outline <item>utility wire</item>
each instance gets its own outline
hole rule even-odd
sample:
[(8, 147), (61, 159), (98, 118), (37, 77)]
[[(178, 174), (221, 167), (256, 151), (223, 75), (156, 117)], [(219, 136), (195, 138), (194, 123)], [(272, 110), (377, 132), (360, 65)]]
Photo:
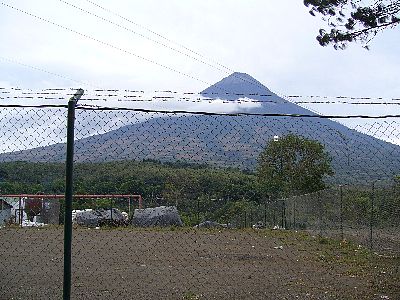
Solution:
[(95, 17), (99, 19), (112, 25), (125, 30), (129, 32), (139, 36), (152, 42), (158, 45), (162, 46), (180, 54), (192, 59), (196, 61), (223, 72), (226, 73), (226, 70), (224, 70), (203, 60), (199, 59), (181, 51), (175, 48), (169, 46), (165, 44), (141, 34), (134, 31), (133, 30), (114, 22), (108, 19), (102, 17), (75, 5), (63, 0), (58, 0), (61, 2), (78, 10)]
[(130, 55), (140, 59), (156, 65), (171, 71), (181, 75), (209, 85), (211, 85), (211, 83), (200, 79), (189, 74), (185, 73), (163, 64), (157, 62), (134, 53), (133, 52), (111, 44), (107, 42), (98, 39), (86, 34), (77, 31), (68, 27), (59, 24), (44, 18), (38, 16), (19, 8), (10, 5), (0, 1), (0, 4), (14, 10), (32, 17), (43, 22), (47, 23), (67, 31), (96, 42), (100, 44)]
[[(234, 70), (214, 60), (210, 59), (199, 53), (181, 44), (171, 40), (160, 34), (144, 26), (132, 21), (127, 18), (104, 7), (89, 0), (85, 0), (89, 3), (95, 6), (100, 9), (120, 18), (130, 23), (151, 33), (159, 37), (168, 42), (176, 45), (186, 50), (191, 53), (196, 55), (202, 58), (203, 60), (199, 60), (193, 57), (187, 55), (180, 51), (166, 45), (165, 46), (184, 55), (192, 58), (198, 61), (214, 68), (227, 74), (231, 72), (234, 77), (244, 82), (263, 88), (265, 88), (263, 85), (256, 81), (247, 79), (237, 75)], [(145, 38), (155, 42), (158, 44), (164, 45), (164, 44), (157, 42), (152, 39), (148, 38), (143, 35), (140, 35)], [(212, 65), (204, 61), (205, 59), (215, 64), (220, 67), (215, 67), (215, 65)], [(114, 23), (114, 22), (104, 19), (104, 21)], [(67, 4), (65, 0), (58, 0), (63, 2)], [(78, 9), (85, 11), (85, 10), (79, 8), (75, 6)], [(221, 66), (225, 71), (220, 68)], [(122, 27), (121, 25), (117, 27)]]
[[(64, 26), (38, 16), (23, 10), (1, 2), (0, 4), (50, 24), (71, 32), (92, 40), (104, 45), (134, 56), (141, 59), (182, 75), (210, 85), (211, 84), (193, 76), (146, 58), (138, 55), (132, 52), (97, 39)], [(104, 21), (129, 31), (142, 37), (150, 40), (165, 47), (169, 48), (182, 54), (213, 67), (216, 67), (203, 61), (197, 59), (169, 46), (149, 38), (130, 29), (83, 9), (64, 0), (59, 0), (67, 5), (71, 6), (86, 13), (94, 16)], [(198, 53), (157, 33), (116, 13), (97, 4), (89, 0), (86, 1), (105, 11), (117, 16), (162, 38), (165, 40), (175, 44), (197, 55), (206, 58)], [(293, 101), (292, 98), (307, 97), (313, 97), (328, 98), (325, 96), (310, 96), (288, 95), (282, 95), (280, 96), (290, 103), (297, 104), (321, 104), (329, 102), (319, 101)], [(40, 71), (65, 79), (82, 84), (89, 85), (89, 84), (77, 81), (71, 78), (39, 68), (2, 57), (0, 57), (1, 59), (16, 63), (29, 68)], [(234, 76), (244, 81), (264, 88), (263, 85), (256, 81), (251, 81), (235, 75)], [(364, 99), (372, 99), (370, 98), (361, 98), (338, 96), (335, 98)], [(370, 104), (374, 105), (378, 103), (367, 102), (365, 103), (345, 103), (348, 104)], [(229, 71), (234, 71), (229, 68), (216, 62), (214, 62)], [(237, 96), (241, 96), (245, 94), (240, 94), (225, 92), (226, 95), (231, 94)], [(255, 93), (250, 95), (255, 95), (268, 97), (273, 95), (262, 95)], [(391, 105), (391, 103), (382, 103), (382, 105)], [(391, 100), (400, 100), (399, 98), (394, 98)], [(205, 95), (208, 93), (203, 93), (201, 94)], [(265, 101), (269, 103), (273, 101)], [(336, 103), (330, 101), (329, 103)], [(218, 70), (222, 71), (219, 67)]]
[(188, 51), (189, 52), (209, 61), (221, 67), (230, 72), (235, 72), (232, 69), (212, 59), (206, 57), (200, 53), (193, 50), (187, 47), (180, 43), (174, 41), (152, 30), (125, 17), (115, 12), (96, 3), (90, 0), (85, 0), (89, 3), (95, 6), (100, 9), (120, 18), (136, 26), (145, 30), (172, 44), (174, 44)]
[[(81, 36), (101, 44), (112, 48), (119, 51), (129, 54), (138, 58), (157, 65), (164, 68), (179, 74), (206, 84), (211, 85), (211, 84), (205, 81), (186, 73), (180, 71), (150, 59), (143, 57), (125, 49), (121, 48), (88, 35), (77, 31), (67, 27), (46, 19), (35, 15), (31, 13), (7, 4), (3, 2), (1, 2), (2, 5), (20, 12), (44, 22)], [(80, 83), (80, 82), (68, 77), (44, 70), (44, 69), (39, 68), (28, 65), (11, 60), (3, 58), (3, 59), (17, 63), (21, 65), (53, 75), (62, 78)], [(131, 30), (125, 27), (119, 25), (111, 21), (94, 14), (63, 0), (59, 0), (59, 1), (71, 6), (82, 11), (90, 14), (112, 24), (121, 28), (131, 31)], [(243, 81), (244, 81), (254, 85), (254, 84), (260, 87), (265, 88), (262, 84), (257, 81), (251, 80), (247, 80), (241, 76), (233, 75)], [(282, 96), (286, 101), (297, 104), (290, 99), (292, 98), (301, 97), (299, 96)], [(90, 3), (102, 9), (114, 14), (116, 14), (96, 4), (91, 1), (87, 0)], [(230, 93), (224, 89), (220, 88), (219, 89), (227, 92), (225, 92), (226, 95), (231, 94), (238, 96), (245, 95), (243, 94)], [(126, 20), (127, 19), (119, 15), (116, 15)], [(272, 95), (258, 95), (261, 96), (274, 96)], [(257, 93), (252, 94), (257, 96)], [(83, 84), (88, 85), (87, 82)], [(203, 95), (208, 93), (202, 93)], [(305, 102), (301, 103), (305, 105)], [(136, 25), (136, 23), (132, 23)], [(167, 45), (164, 46), (168, 47)]]
[(91, 86), (92, 88), (96, 88), (97, 87), (93, 85), (88, 83), (76, 80), (67, 76), (66, 76), (56, 73), (46, 70), (42, 68), (37, 67), (24, 63), (20, 62), (16, 60), (0, 56), (0, 59), (8, 62), (20, 65), (24, 67), (29, 68), (33, 70), (43, 72), (48, 74), (54, 76), (67, 80), (74, 82), (80, 85)]

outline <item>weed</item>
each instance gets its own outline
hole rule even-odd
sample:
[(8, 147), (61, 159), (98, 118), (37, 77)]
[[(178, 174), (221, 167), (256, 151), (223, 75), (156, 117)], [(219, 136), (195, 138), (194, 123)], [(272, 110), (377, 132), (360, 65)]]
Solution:
[(194, 293), (189, 291), (190, 292), (186, 292), (183, 297), (183, 300), (196, 300), (200, 299), (200, 296)]

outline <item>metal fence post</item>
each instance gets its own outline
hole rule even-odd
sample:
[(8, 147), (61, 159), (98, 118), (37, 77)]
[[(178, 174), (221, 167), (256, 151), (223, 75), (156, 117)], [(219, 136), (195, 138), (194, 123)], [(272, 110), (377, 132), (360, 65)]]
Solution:
[(319, 192), (317, 192), (318, 205), (319, 217), (319, 235), (322, 236), (324, 235), (322, 234), (323, 228), (323, 224), (322, 226), (323, 219), (322, 212), (323, 214), (322, 201), (321, 196)]
[[(266, 229), (267, 223), (267, 198), (266, 196), (264, 199), (264, 226)], [(267, 197), (269, 198), (271, 197), (269, 196)]]
[(293, 229), (296, 230), (296, 202), (297, 198), (295, 197), (292, 198), (293, 202)]
[(81, 88), (70, 99), (68, 103), (67, 137), (66, 169), (66, 178), (65, 201), (64, 231), (64, 268), (63, 291), (63, 300), (69, 300), (71, 295), (71, 266), (72, 222), (72, 211), (73, 189), (73, 167), (74, 145), (74, 133), (75, 111), (75, 107), (78, 101), (84, 92)]
[(282, 228), (285, 229), (286, 229), (286, 205), (285, 198), (284, 198), (280, 201), (282, 201)]
[(342, 185), (339, 185), (340, 191), (340, 225), (341, 239), (343, 242), (344, 238), (343, 223), (343, 189)]
[(274, 199), (273, 208), (273, 227), (277, 225), (278, 225), (277, 221), (277, 217), (276, 213), (277, 215), (278, 200), (276, 199)]
[(370, 220), (370, 249), (372, 252), (373, 248), (373, 230), (374, 212), (374, 207), (375, 189), (375, 182), (373, 182), (372, 185), (371, 203)]

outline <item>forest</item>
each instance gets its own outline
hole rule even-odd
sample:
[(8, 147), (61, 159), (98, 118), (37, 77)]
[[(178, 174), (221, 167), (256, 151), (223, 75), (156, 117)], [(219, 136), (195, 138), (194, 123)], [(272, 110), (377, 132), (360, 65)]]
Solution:
[[(234, 222), (242, 226), (264, 220), (273, 219), (273, 223), (280, 223), (282, 203), (277, 201), (280, 191), (266, 188), (265, 180), (260, 180), (257, 172), (227, 168), (217, 168), (201, 164), (192, 164), (183, 162), (165, 163), (153, 160), (139, 161), (130, 160), (99, 163), (76, 163), (74, 170), (74, 194), (138, 194), (142, 195), (145, 207), (149, 207), (165, 205), (174, 205), (178, 207), (185, 224), (192, 225), (204, 220), (213, 220), (223, 223)], [(0, 194), (65, 194), (65, 165), (61, 163), (5, 162), (0, 164)], [(346, 217), (354, 222), (367, 224), (371, 213), (371, 198), (375, 201), (373, 209), (376, 215), (382, 215), (385, 219), (383, 223), (394, 222), (399, 212), (391, 212), (391, 208), (399, 207), (400, 200), (398, 184), (392, 187), (371, 189), (371, 187), (354, 187), (347, 189), (344, 198)], [(127, 200), (122, 199), (111, 204), (110, 199), (101, 199), (94, 202), (80, 199), (74, 202), (74, 209), (99, 207), (108, 208), (113, 205), (127, 211)]]

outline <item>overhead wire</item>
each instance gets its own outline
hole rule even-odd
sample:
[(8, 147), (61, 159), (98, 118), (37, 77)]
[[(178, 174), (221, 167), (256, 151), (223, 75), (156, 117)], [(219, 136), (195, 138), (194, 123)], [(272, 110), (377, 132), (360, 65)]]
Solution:
[[(262, 84), (254, 80), (250, 80), (241, 76), (237, 75), (234, 70), (214, 60), (208, 59), (203, 55), (181, 44), (175, 42), (139, 24), (132, 21), (127, 18), (120, 15), (93, 2), (94, 1), (86, 0), (86, 1), (99, 8), (128, 22), (144, 29), (171, 43), (175, 44), (191, 53), (192, 53), (219, 66), (219, 68), (205, 61), (189, 55), (183, 52), (148, 37), (142, 34), (136, 32), (126, 27), (104, 18), (75, 5), (68, 2), (64, 0), (58, 0), (61, 2), (72, 7), (95, 17), (103, 21), (111, 24), (125, 30), (129, 31), (153, 42), (159, 45), (161, 45), (174, 51), (197, 61), (211, 67), (223, 72), (226, 74), (230, 74), (227, 72), (234, 72), (230, 75), (244, 82), (263, 88), (266, 88)], [(224, 68), (226, 70), (222, 70), (220, 67)]]
[(42, 17), (41, 17), (29, 12), (3, 2), (0, 2), (0, 4), (16, 11), (27, 15), (41, 21), (52, 25), (75, 34), (103, 45), (119, 51), (123, 53), (127, 54), (156, 65), (181, 75), (195, 80), (206, 84), (210, 85), (210, 83), (194, 76), (183, 72), (163, 64), (137, 54), (133, 52), (101, 40), (84, 33), (75, 30)]
[(102, 17), (94, 13), (84, 9), (64, 0), (57, 0), (67, 5), (87, 14), (97, 18), (112, 25), (125, 30), (133, 34), (137, 35), (154, 43), (158, 45), (162, 46), (180, 54), (213, 68), (215, 68), (220, 71), (226, 72), (226, 70), (224, 70), (202, 60), (192, 56), (179, 50), (169, 46), (154, 39), (148, 37), (140, 33), (136, 32), (131, 29), (114, 22), (108, 19)]
[(80, 85), (89, 86), (93, 88), (96, 88), (96, 85), (74, 79), (68, 76), (63, 75), (38, 67), (34, 66), (12, 59), (1, 56), (0, 55), (0, 59), (8, 62), (20, 65), (24, 67), (29, 68), (33, 70), (43, 72), (48, 74), (54, 76), (73, 82), (74, 82)]
[(172, 40), (152, 30), (147, 27), (140, 24), (129, 19), (128, 18), (121, 15), (90, 0), (84, 0), (87, 2), (102, 10), (111, 14), (138, 27), (143, 29), (148, 32), (155, 35), (160, 38), (172, 44), (174, 44), (184, 49), (189, 52), (209, 61), (227, 70), (227, 71), (234, 72), (234, 70), (212, 59), (208, 58), (200, 53), (182, 44)]
[[(54, 22), (35, 15), (31, 13), (2, 2), (0, 4), (50, 24), (71, 32), (105, 45), (155, 64), (196, 80), (209, 84), (209, 83), (193, 76), (182, 72), (149, 59), (145, 58), (125, 49), (113, 45), (95, 38)], [(311, 98), (316, 97), (328, 99), (328, 96), (311, 96), (289, 95), (282, 95), (281, 97), (287, 101), (294, 104), (339, 104), (370, 105), (397, 105), (397, 103), (381, 102), (378, 103), (372, 102), (357, 103), (345, 101), (293, 101), (294, 98), (307, 97)], [(136, 33), (129, 29), (81, 8), (68, 2), (63, 0), (58, 0), (84, 12), (92, 15), (102, 20), (129, 31)], [(21, 65), (69, 80), (74, 81), (78, 83), (82, 83), (71, 78), (42, 69), (25, 64), (19, 63)], [(140, 25), (107, 9), (88, 0), (86, 1), (125, 20), (138, 26)], [(373, 99), (369, 97), (353, 97), (337, 96), (333, 98), (341, 99), (364, 100)], [(240, 99), (240, 102), (245, 102), (260, 103), (262, 102), (279, 103), (276, 101), (253, 100)], [(268, 97), (275, 96), (272, 94), (260, 94), (254, 93), (247, 95), (251, 96)], [(263, 85), (256, 81), (248, 81), (240, 76), (236, 76), (244, 81), (264, 87)], [(103, 98), (101, 99), (92, 97), (86, 101), (106, 101), (109, 99)], [(247, 94), (233, 93), (225, 92), (225, 95), (244, 96)], [(172, 49), (166, 45), (151, 39), (151, 41)], [(179, 98), (178, 101), (194, 101), (189, 99)], [(118, 101), (140, 101), (138, 100), (118, 99)], [(167, 99), (167, 97), (154, 97), (151, 99)], [(202, 96), (209, 94), (207, 93), (196, 93)], [(174, 42), (160, 35), (159, 36), (166, 40)], [(158, 34), (144, 27), (148, 31), (158, 35)], [(200, 56), (202, 55), (194, 51), (190, 51)], [(400, 100), (399, 98), (393, 98), (390, 100)], [(3, 58), (6, 60), (18, 63), (15, 61)], [(171, 91), (163, 91), (164, 93), (169, 92), (174, 93)], [(205, 101), (214, 100), (212, 99), (205, 99)], [(149, 38), (139, 34), (141, 36), (148, 39)], [(150, 99), (142, 101), (153, 101)], [(185, 49), (190, 50), (190, 49), (183, 46)], [(215, 95), (220, 93), (211, 93)], [(188, 94), (196, 94), (194, 93), (185, 93)], [(230, 70), (230, 69), (226, 67), (224, 68)], [(186, 55), (182, 52), (179, 53)], [(129, 96), (125, 96), (127, 99)], [(196, 99), (198, 102), (200, 99)], [(231, 101), (229, 98), (227, 101)]]

